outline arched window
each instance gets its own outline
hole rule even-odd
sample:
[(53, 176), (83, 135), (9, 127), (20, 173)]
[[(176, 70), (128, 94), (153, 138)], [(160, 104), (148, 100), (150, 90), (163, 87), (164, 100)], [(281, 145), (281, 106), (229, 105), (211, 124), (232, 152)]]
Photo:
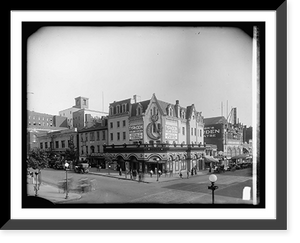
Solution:
[(142, 115), (142, 107), (140, 106), (138, 106), (136, 112), (137, 116)]

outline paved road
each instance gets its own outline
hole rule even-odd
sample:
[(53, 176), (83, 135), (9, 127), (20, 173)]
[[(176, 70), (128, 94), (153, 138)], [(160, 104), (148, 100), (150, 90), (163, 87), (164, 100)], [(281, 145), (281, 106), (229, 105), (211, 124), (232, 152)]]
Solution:
[[(96, 175), (88, 174), (78, 174), (70, 171), (67, 176), (73, 179), (72, 188), (75, 188), (78, 181), (83, 178), (94, 179), (94, 191), (83, 193), (81, 199), (67, 203), (86, 204), (84, 203), (99, 204), (137, 203), (141, 204), (143, 203), (178, 204), (192, 204), (211, 203), (211, 191), (207, 188), (209, 184), (208, 175), (200, 175), (187, 178), (160, 183), (139, 183), (134, 181), (124, 180)], [(250, 169), (244, 169), (233, 172), (229, 172), (218, 174), (218, 180), (216, 184), (220, 188), (215, 191), (215, 203), (251, 203), (251, 201), (242, 201), (242, 192), (244, 187), (248, 186), (252, 187), (252, 179)], [(51, 185), (57, 185), (57, 182), (65, 178), (65, 171), (59, 171), (50, 169), (42, 170), (42, 180)]]

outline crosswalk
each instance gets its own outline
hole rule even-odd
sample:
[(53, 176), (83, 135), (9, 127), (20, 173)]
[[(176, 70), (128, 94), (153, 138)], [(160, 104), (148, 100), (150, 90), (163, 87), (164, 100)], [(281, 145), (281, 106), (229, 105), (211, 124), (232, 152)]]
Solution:
[(220, 178), (219, 177), (216, 183), (221, 184), (227, 185), (235, 183), (239, 183), (244, 182), (252, 178), (241, 176), (227, 176), (225, 175)]

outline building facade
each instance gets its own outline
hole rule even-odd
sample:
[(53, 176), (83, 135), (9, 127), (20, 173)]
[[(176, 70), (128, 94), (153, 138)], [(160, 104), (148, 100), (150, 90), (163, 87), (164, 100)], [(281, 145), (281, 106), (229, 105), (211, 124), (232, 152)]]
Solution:
[(67, 118), (65, 117), (48, 114), (31, 111), (27, 110), (27, 152), (34, 148), (38, 148), (39, 146), (38, 140), (37, 138), (39, 135), (46, 134), (49, 132), (60, 131), (68, 129), (67, 120)]
[(205, 151), (204, 140), (204, 128), (203, 117), (201, 113), (197, 111), (194, 105), (184, 107), (180, 106), (178, 99), (174, 104), (158, 100), (154, 93), (151, 100), (139, 101), (134, 98), (111, 103), (109, 108), (110, 112), (108, 118), (108, 144), (103, 148), (108, 161), (116, 161), (123, 170), (130, 170), (134, 169), (146, 172), (150, 170), (157, 170), (175, 172), (190, 170), (195, 167), (199, 169), (203, 168), (203, 164), (202, 157)]
[(78, 151), (78, 140), (77, 131), (76, 127), (71, 129), (64, 130), (58, 131), (54, 131), (38, 135), (37, 138), (38, 144), (40, 149), (46, 151), (51, 152), (61, 157), (65, 157), (66, 150), (72, 148), (76, 151)]
[(73, 128), (74, 127), (80, 129), (87, 127), (93, 126), (97, 121), (101, 119), (102, 116), (106, 116), (109, 114), (106, 112), (104, 112), (92, 110), (89, 109), (89, 98), (88, 98), (80, 96), (76, 98), (75, 99), (75, 105), (69, 108), (59, 111), (59, 115), (62, 116), (67, 117), (67, 121), (69, 128)]
[(105, 159), (103, 151), (103, 145), (107, 145), (108, 137), (107, 120), (108, 119), (104, 118), (102, 120), (91, 127), (87, 127), (82, 129), (78, 131), (79, 151), (79, 161), (87, 161), (92, 165), (101, 165), (102, 168), (105, 168)]
[(243, 128), (242, 124), (238, 123), (229, 123), (223, 115), (218, 117), (206, 118), (204, 120), (205, 126), (204, 130), (205, 136), (204, 140), (206, 144), (213, 144), (217, 146), (217, 150), (222, 152), (222, 155), (227, 157), (229, 159), (233, 157), (238, 155), (243, 154)]

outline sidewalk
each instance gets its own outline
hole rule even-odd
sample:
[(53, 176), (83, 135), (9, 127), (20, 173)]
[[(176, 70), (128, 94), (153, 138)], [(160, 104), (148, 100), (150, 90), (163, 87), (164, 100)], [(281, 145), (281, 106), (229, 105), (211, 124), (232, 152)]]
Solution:
[[(123, 171), (121, 176), (120, 176), (118, 171), (105, 169), (101, 169), (99, 172), (96, 168), (92, 168), (89, 170), (89, 174), (97, 175), (102, 176), (114, 178), (124, 180), (129, 180), (139, 182), (139, 179), (137, 175), (135, 179), (134, 178), (130, 178), (130, 173), (126, 176), (124, 172)], [(149, 174), (144, 174), (144, 176), (140, 182), (147, 183), (160, 183), (170, 181), (179, 180), (181, 179), (178, 173), (172, 173), (174, 174), (170, 176), (171, 175), (167, 174), (168, 175), (162, 174), (158, 179), (156, 174), (153, 174), (151, 178)], [(193, 177), (197, 176), (206, 175), (210, 172), (206, 171), (199, 171), (198, 170), (197, 175), (191, 176), (190, 174), (190, 178)], [(187, 178), (186, 172), (183, 172), (183, 179)]]
[[(62, 192), (64, 191), (59, 191), (58, 187), (55, 187), (50, 185), (43, 182), (42, 182), (38, 191), (38, 197), (40, 197), (48, 200), (54, 203), (61, 202), (65, 202), (74, 200), (82, 198), (81, 197), (81, 195), (77, 193), (69, 192), (68, 193), (68, 197), (66, 200), (66, 193)], [(34, 186), (32, 183), (28, 183), (30, 184), (27, 184), (27, 192), (28, 196), (35, 196)]]

